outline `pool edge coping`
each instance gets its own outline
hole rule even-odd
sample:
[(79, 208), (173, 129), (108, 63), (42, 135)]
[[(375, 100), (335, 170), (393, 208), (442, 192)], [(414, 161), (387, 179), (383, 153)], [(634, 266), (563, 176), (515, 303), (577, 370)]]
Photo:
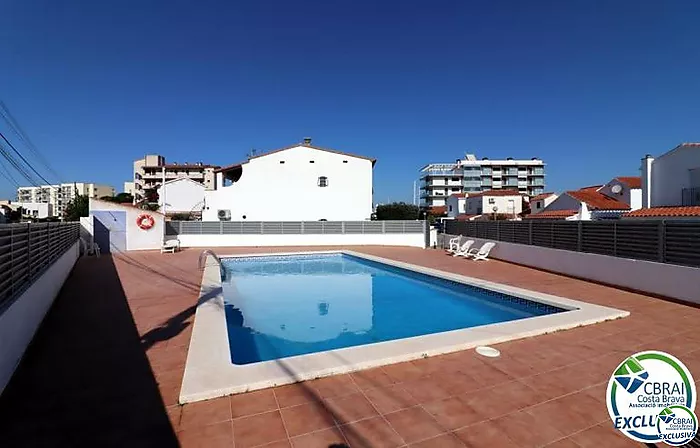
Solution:
[(547, 304), (567, 310), (563, 312), (493, 324), (339, 349), (244, 365), (231, 364), (220, 267), (213, 257), (208, 256), (205, 265), (179, 399), (182, 404), (339, 374), (465, 350), (481, 345), (495, 344), (612, 320), (629, 316), (630, 312), (480, 279), (348, 250), (330, 250), (275, 253), (238, 254), (221, 258), (232, 258), (324, 254), (344, 254), (385, 264), (395, 267)]

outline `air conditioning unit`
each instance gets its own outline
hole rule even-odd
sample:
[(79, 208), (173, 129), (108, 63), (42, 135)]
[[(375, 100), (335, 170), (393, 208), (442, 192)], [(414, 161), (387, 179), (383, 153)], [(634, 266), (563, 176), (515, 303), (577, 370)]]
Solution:
[(230, 210), (225, 210), (221, 209), (223, 210), (218, 210), (218, 217), (220, 221), (230, 221), (231, 219), (231, 214)]

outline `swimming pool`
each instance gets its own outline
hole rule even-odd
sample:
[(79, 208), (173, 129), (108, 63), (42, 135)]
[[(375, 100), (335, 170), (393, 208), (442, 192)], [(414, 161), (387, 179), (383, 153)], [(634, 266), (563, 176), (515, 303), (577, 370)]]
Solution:
[[(186, 403), (453, 352), (595, 323), (627, 316), (628, 312), (393, 260), (355, 251), (345, 250), (280, 254), (245, 254), (222, 258), (222, 266), (213, 255), (206, 259), (179, 400)], [(448, 266), (471, 262), (449, 258)]]
[(407, 338), (563, 312), (561, 308), (423, 274), (346, 254), (323, 254), (274, 256), (224, 259), (222, 282), (231, 362), (242, 365), (343, 348)]

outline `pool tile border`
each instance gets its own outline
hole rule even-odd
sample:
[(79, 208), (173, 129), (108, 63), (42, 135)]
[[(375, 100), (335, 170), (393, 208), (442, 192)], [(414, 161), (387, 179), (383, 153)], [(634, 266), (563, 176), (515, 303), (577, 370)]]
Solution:
[[(409, 338), (298, 356), (246, 365), (235, 365), (231, 363), (226, 325), (220, 266), (210, 255), (206, 261), (179, 400), (182, 404), (307, 380), (463, 350), (482, 345), (493, 344), (596, 323), (628, 316), (629, 312), (505, 285), (347, 250), (278, 253), (274, 256), (341, 253), (440, 278), (568, 310), (564, 312), (512, 321)], [(269, 256), (267, 254), (242, 254), (233, 258)]]

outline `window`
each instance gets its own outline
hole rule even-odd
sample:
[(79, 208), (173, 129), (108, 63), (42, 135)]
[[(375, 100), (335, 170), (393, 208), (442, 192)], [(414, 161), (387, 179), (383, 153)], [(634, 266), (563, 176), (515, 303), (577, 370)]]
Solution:
[(318, 178), (318, 186), (321, 187), (327, 187), (328, 185), (328, 180), (326, 176), (322, 176)]
[(452, 205), (449, 205), (449, 212), (452, 212), (452, 208), (453, 209)]
[(343, 160), (342, 164), (343, 163), (348, 163), (348, 161), (347, 160)]
[(278, 162), (281, 164), (284, 164), (285, 162), (286, 161), (282, 160)]
[(450, 179), (452, 180), (450, 181), (456, 182), (460, 181), (460, 178), (456, 177), (454, 177)]
[(495, 204), (495, 199), (493, 198), (489, 198), (488, 201), (489, 204)]
[(315, 163), (315, 161), (314, 160), (310, 160), (309, 163)]

